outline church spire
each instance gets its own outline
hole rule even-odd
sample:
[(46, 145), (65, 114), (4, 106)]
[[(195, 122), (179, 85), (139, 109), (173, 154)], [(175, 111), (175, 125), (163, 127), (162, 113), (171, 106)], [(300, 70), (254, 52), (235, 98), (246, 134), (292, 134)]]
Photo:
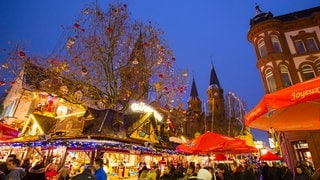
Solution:
[(197, 98), (198, 97), (198, 93), (194, 78), (193, 78), (191, 90), (190, 97), (192, 97)]
[(213, 86), (219, 88), (221, 88), (218, 78), (213, 65), (212, 66), (210, 76), (210, 82), (209, 86)]

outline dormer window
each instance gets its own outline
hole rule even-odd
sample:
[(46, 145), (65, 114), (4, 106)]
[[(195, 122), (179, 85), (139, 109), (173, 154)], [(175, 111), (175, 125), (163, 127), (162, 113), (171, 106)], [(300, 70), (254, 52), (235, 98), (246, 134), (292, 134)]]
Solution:
[(265, 44), (265, 41), (262, 39), (260, 39), (257, 44), (258, 46), (259, 53), (261, 58), (267, 56), (267, 48)]
[(278, 37), (274, 35), (272, 35), (271, 38), (272, 43), (274, 52), (279, 53), (283, 52), (282, 51), (281, 45)]

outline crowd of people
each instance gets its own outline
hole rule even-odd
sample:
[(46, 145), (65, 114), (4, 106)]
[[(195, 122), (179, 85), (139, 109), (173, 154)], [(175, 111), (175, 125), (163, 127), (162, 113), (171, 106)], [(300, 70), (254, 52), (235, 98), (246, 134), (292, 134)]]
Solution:
[[(141, 180), (294, 180), (320, 180), (320, 169), (316, 170), (306, 161), (297, 162), (293, 172), (288, 168), (285, 162), (280, 163), (273, 161), (271, 165), (265, 162), (255, 163), (247, 163), (237, 164), (236, 162), (230, 163), (223, 163), (213, 164), (209, 166), (202, 166), (198, 163), (190, 162), (173, 164), (169, 162), (164, 164), (153, 162), (148, 168), (145, 162), (140, 162), (138, 177)], [(71, 167), (66, 165), (59, 167), (52, 162), (45, 166), (43, 162), (39, 161), (32, 164), (27, 158), (21, 163), (15, 154), (12, 154), (7, 157), (6, 162), (0, 163), (0, 180), (81, 180), (85, 179), (96, 180), (107, 180), (107, 174), (104, 169), (104, 161), (100, 158), (95, 159), (93, 165), (82, 165), (77, 174), (71, 174), (70, 171)]]
[(202, 167), (200, 164), (188, 163), (186, 165), (180, 164), (176, 166), (172, 164), (166, 164), (161, 174), (159, 168), (155, 163), (149, 170), (144, 164), (141, 169), (140, 167), (139, 174), (139, 179), (142, 180), (320, 180), (320, 169), (314, 171), (313, 167), (306, 163), (305, 161), (301, 162), (297, 162), (295, 169), (295, 173), (290, 170), (285, 162), (281, 162), (281, 163), (274, 161), (271, 165), (266, 162), (251, 164), (224, 163), (215, 164), (214, 166), (206, 166)]
[(87, 179), (92, 180), (107, 180), (107, 175), (103, 169), (104, 161), (100, 158), (95, 159), (93, 165), (82, 165), (78, 173), (73, 175), (70, 174), (70, 166), (65, 165), (59, 168), (56, 164), (52, 163), (45, 165), (43, 161), (38, 161), (32, 164), (30, 163), (29, 159), (25, 159), (22, 163), (15, 154), (12, 154), (7, 157), (6, 161), (0, 164), (0, 180), (83, 180)]

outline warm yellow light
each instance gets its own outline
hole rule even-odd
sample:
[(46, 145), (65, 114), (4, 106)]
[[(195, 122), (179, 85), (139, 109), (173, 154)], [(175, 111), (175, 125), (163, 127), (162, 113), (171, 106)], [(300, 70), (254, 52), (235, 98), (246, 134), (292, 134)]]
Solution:
[(83, 116), (85, 113), (85, 111), (80, 111), (82, 112), (78, 112), (70, 114), (53, 117), (56, 119), (59, 119), (68, 117), (77, 116), (81, 116), (79, 115)]
[(146, 113), (149, 112), (153, 112), (155, 119), (159, 120), (157, 121), (162, 121), (163, 116), (152, 107), (148, 105), (143, 102), (138, 102), (140, 103), (132, 103), (130, 107), (132, 111), (137, 112), (142, 112)]

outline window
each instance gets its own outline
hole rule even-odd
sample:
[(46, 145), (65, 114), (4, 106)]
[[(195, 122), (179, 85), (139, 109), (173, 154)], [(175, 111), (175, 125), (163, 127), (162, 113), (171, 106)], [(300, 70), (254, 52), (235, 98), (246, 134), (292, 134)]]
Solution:
[(284, 87), (287, 87), (292, 85), (292, 83), (289, 71), (288, 72), (288, 67), (284, 65), (281, 65), (280, 68), (281, 76)]
[(304, 65), (303, 67), (302, 65), (302, 72), (304, 80), (307, 80), (311, 79), (315, 77), (315, 73), (312, 67), (313, 66), (308, 65)]
[(276, 85), (275, 78), (274, 76), (271, 68), (267, 69), (265, 72), (266, 80), (268, 87), (269, 92), (273, 92), (276, 91)]
[(291, 37), (294, 43), (294, 44), (296, 51), (297, 54), (303, 54), (303, 53), (319, 51), (319, 41), (315, 32), (308, 33), (304, 31), (301, 31), (297, 34), (299, 35), (293, 36)]
[(258, 42), (258, 46), (260, 57), (265, 57), (267, 54), (267, 49), (265, 43), (266, 42), (262, 39), (261, 38)]
[(318, 51), (319, 50), (315, 40), (312, 36), (311, 38), (307, 38), (306, 41), (307, 46), (309, 51), (314, 52), (314, 51)]
[(280, 42), (277, 36), (273, 35), (272, 34), (271, 39), (272, 43), (274, 52), (278, 53), (282, 52), (282, 50)]
[(307, 52), (304, 44), (302, 40), (296, 40), (294, 41), (297, 53), (300, 54)]

